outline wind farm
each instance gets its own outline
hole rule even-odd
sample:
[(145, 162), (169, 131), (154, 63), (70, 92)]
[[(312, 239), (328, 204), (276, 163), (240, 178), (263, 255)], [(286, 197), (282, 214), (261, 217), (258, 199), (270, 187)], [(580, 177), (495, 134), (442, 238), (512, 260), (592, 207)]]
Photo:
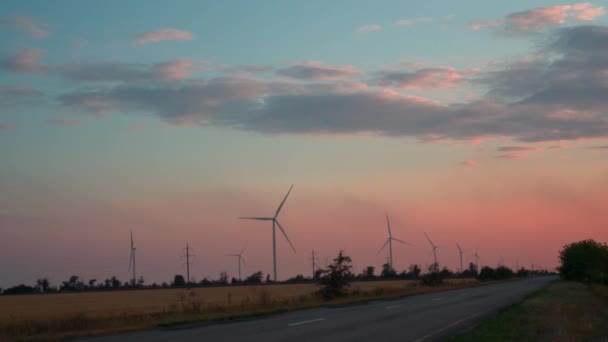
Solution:
[(169, 5), (162, 0), (92, 1), (3, 1), (0, 12), (0, 341), (61, 341), (90, 336), (92, 341), (243, 341), (346, 341), (523, 340), (600, 340), (608, 334), (608, 158), (608, 5), (605, 1), (568, 2), (564, 0), (502, 1), (469, 0), (456, 5), (435, 1), (184, 1)]

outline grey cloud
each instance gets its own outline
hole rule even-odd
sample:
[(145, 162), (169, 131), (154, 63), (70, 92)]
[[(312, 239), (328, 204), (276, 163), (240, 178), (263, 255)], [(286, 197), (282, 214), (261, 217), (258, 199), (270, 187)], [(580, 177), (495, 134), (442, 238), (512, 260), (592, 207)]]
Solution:
[(309, 80), (333, 80), (357, 76), (360, 75), (358, 71), (352, 67), (348, 66), (336, 66), (322, 65), (319, 63), (306, 63), (302, 64), (294, 65), (277, 70), (276, 73), (279, 75), (296, 79)]

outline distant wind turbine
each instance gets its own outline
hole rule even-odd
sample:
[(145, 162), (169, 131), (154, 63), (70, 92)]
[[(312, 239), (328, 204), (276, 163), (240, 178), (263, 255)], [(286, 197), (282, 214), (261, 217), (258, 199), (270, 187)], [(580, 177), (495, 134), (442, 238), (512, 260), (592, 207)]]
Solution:
[(295, 249), (293, 245), (289, 239), (285, 231), (279, 222), (277, 218), (283, 206), (293, 187), (293, 183), (283, 200), (280, 204), (275, 213), (274, 217), (240, 217), (240, 219), (256, 220), (267, 221), (272, 221), (272, 225), (273, 249), (273, 276), (275, 283), (277, 280), (276, 257), (276, 226), (278, 226), (280, 230), (291, 247), (295, 254)]
[(401, 243), (412, 246), (408, 243), (399, 239), (393, 237), (392, 235), (389, 217), (388, 214), (386, 215), (388, 234), (388, 238), (385, 243), (381, 248), (378, 253), (379, 253), (385, 248), (388, 243), (389, 247), (389, 258), (388, 262), (390, 271), (391, 270), (393, 270), (393, 260), (392, 245), (392, 241), (394, 240)]
[(238, 278), (240, 282), (241, 280), (241, 262), (246, 266), (247, 266), (245, 261), (242, 255), (245, 249), (245, 246), (243, 246), (242, 250), (237, 254), (229, 254), (226, 256), (237, 257), (238, 263)]
[(436, 249), (440, 247), (441, 246), (437, 246), (434, 244), (426, 233), (426, 232), (424, 233), (432, 248), (434, 256), (434, 263), (435, 267), (439, 267), (438, 266), (437, 262)]
[(136, 282), (136, 270), (135, 253), (136, 249), (134, 245), (133, 234), (131, 229), (131, 251), (128, 270), (132, 270), (132, 284), (134, 285)]
[(467, 252), (467, 250), (463, 251), (457, 242), (456, 243), (457, 247), (459, 251), (460, 263), (460, 271), (461, 275), (463, 271), (463, 253), (466, 252)]

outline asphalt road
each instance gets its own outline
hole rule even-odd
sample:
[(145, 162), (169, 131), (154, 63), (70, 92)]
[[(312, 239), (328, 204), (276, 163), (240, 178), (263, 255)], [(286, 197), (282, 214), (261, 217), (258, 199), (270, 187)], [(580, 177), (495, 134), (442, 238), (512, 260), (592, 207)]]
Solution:
[(378, 301), (335, 308), (321, 308), (304, 310), (262, 318), (243, 321), (211, 324), (173, 330), (161, 329), (82, 339), (88, 342), (151, 341), (286, 341), (290, 342), (309, 341), (319, 342), (328, 341), (432, 341), (455, 335), (476, 325), (502, 308), (517, 301), (554, 281), (557, 277), (541, 277), (473, 288), (454, 290), (410, 297), (394, 300)]

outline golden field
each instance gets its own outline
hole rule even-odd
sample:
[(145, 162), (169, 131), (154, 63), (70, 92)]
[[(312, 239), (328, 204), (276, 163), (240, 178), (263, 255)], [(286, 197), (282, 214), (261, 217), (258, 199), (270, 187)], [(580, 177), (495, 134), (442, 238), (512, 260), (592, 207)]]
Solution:
[[(180, 295), (187, 295), (192, 291), (203, 303), (221, 305), (239, 305), (246, 300), (255, 301), (260, 295), (261, 289), (266, 289), (269, 293), (271, 300), (278, 300), (294, 298), (303, 295), (310, 294), (318, 289), (317, 284), (281, 284), (279, 285), (232, 286), (226, 287), (212, 287), (185, 289), (163, 289), (111, 291), (68, 293), (37, 295), (0, 296), (0, 319), (6, 319), (12, 316), (19, 319), (33, 319), (78, 313), (104, 315), (119, 312), (161, 312), (179, 301)], [(362, 291), (370, 291), (377, 287), (384, 288), (402, 288), (413, 282), (406, 280), (388, 281), (358, 282), (352, 284), (352, 289), (358, 288)]]

